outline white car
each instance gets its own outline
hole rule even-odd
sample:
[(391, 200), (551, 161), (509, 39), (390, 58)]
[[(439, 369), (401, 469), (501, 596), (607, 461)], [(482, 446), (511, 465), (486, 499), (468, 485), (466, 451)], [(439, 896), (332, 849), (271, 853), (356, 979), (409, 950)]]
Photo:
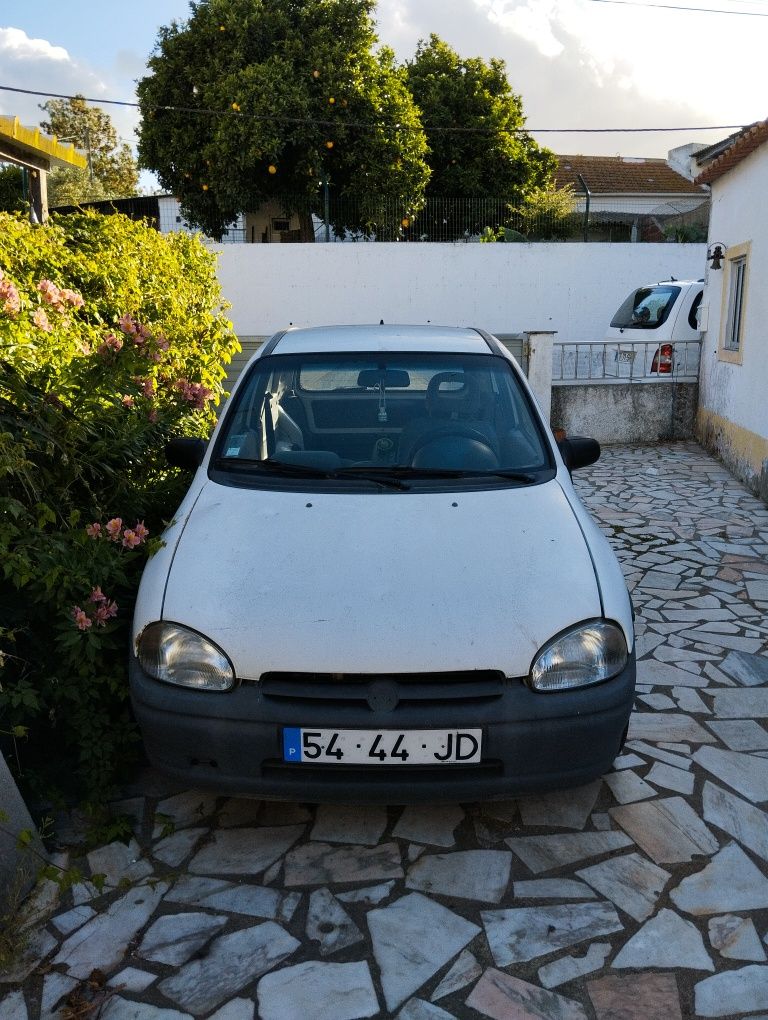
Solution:
[(570, 470), (597, 460), (598, 443), (574, 438), (557, 445), (516, 362), (495, 338), (478, 329), (380, 325), (293, 329), (276, 335), (249, 361), (210, 441), (174, 440), (168, 451), (172, 463), (197, 469), (190, 489), (143, 576), (135, 612), (131, 666), (131, 699), (151, 762), (187, 782), (266, 797), (307, 800), (468, 800), (585, 783), (608, 769), (624, 741), (634, 693), (635, 659), (631, 604), (617, 559), (571, 487)]
[(669, 280), (633, 289), (614, 314), (603, 340), (558, 343), (553, 354), (553, 379), (581, 381), (611, 379), (644, 382), (687, 380), (694, 381), (698, 379), (702, 335), (699, 317), (704, 285), (704, 280)]

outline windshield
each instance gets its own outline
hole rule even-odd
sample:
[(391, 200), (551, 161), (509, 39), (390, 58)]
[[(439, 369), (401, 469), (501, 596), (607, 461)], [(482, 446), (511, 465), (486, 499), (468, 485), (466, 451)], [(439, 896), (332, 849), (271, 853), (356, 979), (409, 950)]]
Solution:
[(297, 478), (372, 482), (388, 488), (411, 488), (417, 479), (492, 479), (494, 484), (527, 484), (540, 480), (536, 473), (554, 468), (543, 434), (525, 392), (505, 358), (493, 355), (373, 352), (344, 354), (272, 355), (256, 361), (227, 411), (211, 463), (212, 469), (236, 474), (240, 485), (280, 478), (290, 486)]
[(611, 327), (649, 329), (658, 328), (667, 318), (681, 289), (672, 285), (659, 285), (652, 287), (644, 287), (632, 292), (622, 304), (610, 323)]

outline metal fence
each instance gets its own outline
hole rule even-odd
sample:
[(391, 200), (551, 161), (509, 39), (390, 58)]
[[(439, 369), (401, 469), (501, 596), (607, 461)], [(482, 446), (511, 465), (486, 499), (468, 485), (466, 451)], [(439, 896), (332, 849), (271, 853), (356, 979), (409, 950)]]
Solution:
[(556, 341), (553, 346), (553, 385), (577, 385), (587, 383), (634, 383), (694, 382), (698, 381), (701, 346), (701, 341), (671, 341), (645, 340), (629, 342), (601, 341), (571, 342)]
[[(501, 243), (590, 241), (598, 242), (701, 242), (707, 239), (710, 205), (708, 197), (653, 203), (648, 199), (613, 199), (593, 193), (588, 209), (576, 194), (570, 206), (547, 212), (525, 212), (516, 209), (508, 197), (431, 197), (416, 209), (389, 197), (372, 195), (361, 198), (338, 194), (331, 189), (326, 205), (323, 195), (282, 197), (274, 201), (285, 217), (301, 224), (301, 228), (285, 231), (281, 241), (350, 242), (428, 242), (475, 243), (482, 241)], [(149, 196), (56, 208), (56, 213), (70, 213), (86, 207), (106, 214), (121, 212), (135, 219), (146, 218), (156, 226), (160, 225), (158, 198)], [(238, 224), (227, 230), (218, 243), (242, 243), (249, 240), (246, 230)]]
[(516, 210), (508, 199), (501, 197), (427, 198), (421, 207), (414, 210), (392, 199), (370, 197), (362, 201), (334, 194), (329, 197), (327, 212), (303, 199), (299, 202), (286, 198), (280, 200), (286, 211), (312, 216), (315, 242), (365, 242), (388, 241), (417, 242), (470, 242), (487, 241), (511, 243), (531, 241), (674, 242), (706, 241), (709, 221), (709, 202), (708, 198), (661, 202), (655, 205), (645, 200), (608, 199), (594, 194), (588, 210), (575, 197), (570, 209), (557, 212), (525, 212)]

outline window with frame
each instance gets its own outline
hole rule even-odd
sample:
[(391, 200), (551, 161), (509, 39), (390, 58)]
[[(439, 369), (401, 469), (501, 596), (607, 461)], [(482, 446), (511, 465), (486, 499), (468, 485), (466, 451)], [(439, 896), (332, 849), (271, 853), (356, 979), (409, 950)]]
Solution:
[(725, 332), (723, 340), (724, 349), (734, 351), (740, 351), (744, 304), (747, 258), (745, 254), (729, 260), (729, 286)]

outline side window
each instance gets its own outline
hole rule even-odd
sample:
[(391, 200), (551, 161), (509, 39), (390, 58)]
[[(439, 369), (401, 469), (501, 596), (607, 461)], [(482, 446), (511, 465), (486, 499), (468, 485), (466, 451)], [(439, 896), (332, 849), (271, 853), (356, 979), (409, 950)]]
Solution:
[(691, 329), (697, 332), (700, 328), (698, 321), (698, 312), (702, 301), (703, 291), (701, 291), (694, 299), (691, 305), (688, 316), (688, 323)]
[(722, 289), (719, 337), (717, 356), (719, 360), (736, 364), (742, 364), (745, 338), (745, 323), (748, 310), (749, 294), (749, 271), (751, 242), (747, 241), (741, 244), (728, 246), (722, 273)]
[(726, 350), (735, 351), (740, 350), (744, 307), (746, 271), (747, 258), (745, 254), (728, 260), (729, 275), (727, 309), (724, 340), (723, 346)]

